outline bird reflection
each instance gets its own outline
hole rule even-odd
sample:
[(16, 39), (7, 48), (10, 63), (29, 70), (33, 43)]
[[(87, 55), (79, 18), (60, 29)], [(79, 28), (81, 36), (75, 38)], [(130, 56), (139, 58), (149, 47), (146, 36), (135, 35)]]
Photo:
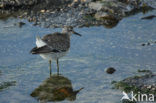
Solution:
[(43, 82), (42, 84), (31, 93), (31, 96), (37, 99), (41, 102), (48, 102), (61, 101), (65, 100), (72, 101), (76, 100), (76, 96), (83, 88), (78, 89), (80, 90), (75, 90), (75, 91), (73, 90), (71, 81), (67, 78), (61, 75), (52, 75), (44, 81)]

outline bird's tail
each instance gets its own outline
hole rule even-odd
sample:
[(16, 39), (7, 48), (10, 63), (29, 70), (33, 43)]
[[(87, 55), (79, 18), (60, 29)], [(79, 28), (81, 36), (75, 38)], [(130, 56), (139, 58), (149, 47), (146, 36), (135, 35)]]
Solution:
[(42, 47), (46, 45), (46, 43), (38, 36), (36, 36), (36, 43), (37, 47)]
[(39, 54), (36, 52), (38, 48), (36, 47), (35, 47), (29, 52), (32, 54)]

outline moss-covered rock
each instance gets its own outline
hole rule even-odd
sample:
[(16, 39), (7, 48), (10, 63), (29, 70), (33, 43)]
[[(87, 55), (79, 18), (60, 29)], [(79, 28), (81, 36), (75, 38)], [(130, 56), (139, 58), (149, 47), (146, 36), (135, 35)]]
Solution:
[(128, 93), (132, 91), (135, 93), (139, 93), (137, 92), (149, 94), (155, 94), (156, 96), (156, 75), (154, 74), (149, 74), (151, 73), (140, 76), (136, 76), (130, 77), (120, 81), (117, 82), (115, 81), (111, 83), (114, 84), (114, 88), (119, 89)]

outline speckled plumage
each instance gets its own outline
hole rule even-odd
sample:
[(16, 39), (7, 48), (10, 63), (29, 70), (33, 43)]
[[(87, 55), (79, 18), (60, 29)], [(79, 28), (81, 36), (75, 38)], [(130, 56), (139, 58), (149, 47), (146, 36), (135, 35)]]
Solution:
[(56, 32), (56, 33), (45, 35), (42, 39), (48, 46), (49, 47), (52, 49), (54, 49), (58, 51), (65, 51), (69, 50), (70, 46), (70, 35), (66, 34), (67, 33), (62, 33)]

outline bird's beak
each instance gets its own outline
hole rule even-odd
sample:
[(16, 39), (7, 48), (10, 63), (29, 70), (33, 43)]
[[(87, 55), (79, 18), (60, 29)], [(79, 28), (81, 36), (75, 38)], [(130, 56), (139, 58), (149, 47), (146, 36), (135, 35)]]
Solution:
[(79, 36), (83, 36), (82, 35), (74, 31), (71, 32), (74, 34)]

